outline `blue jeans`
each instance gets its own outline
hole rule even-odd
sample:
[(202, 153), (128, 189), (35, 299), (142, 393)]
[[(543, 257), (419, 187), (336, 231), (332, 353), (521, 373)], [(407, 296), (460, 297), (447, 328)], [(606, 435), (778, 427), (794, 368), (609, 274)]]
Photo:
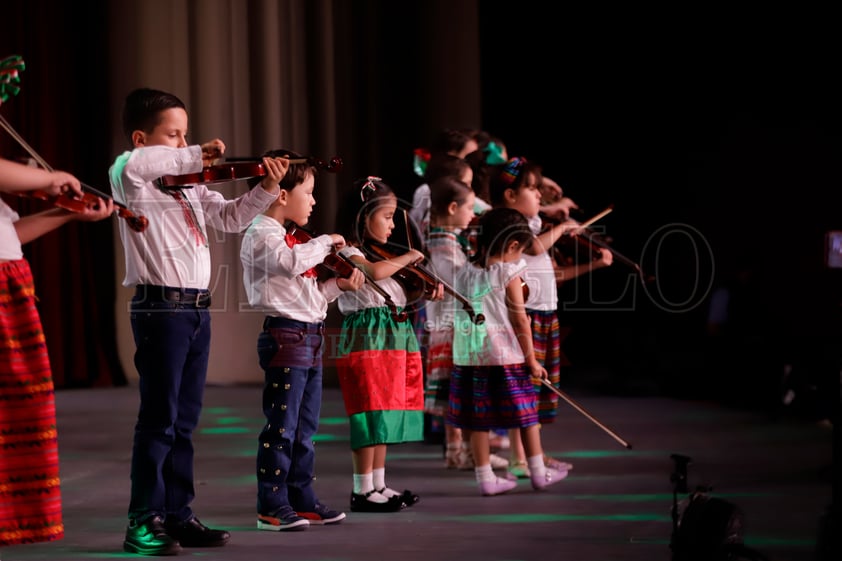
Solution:
[(312, 511), (317, 501), (312, 485), (314, 477), (315, 454), (313, 439), (318, 429), (322, 394), (322, 360), (324, 336), (324, 323), (311, 324), (283, 318), (267, 317), (264, 323), (264, 331), (259, 335), (257, 347), (260, 366), (266, 372), (262, 401), (266, 424), (260, 434), (256, 465), (258, 486), (257, 509), (259, 514), (272, 515), (286, 505), (297, 511)]
[[(131, 322), (136, 348), (134, 360), (139, 376), (140, 404), (134, 435), (131, 468), (131, 496), (128, 517), (140, 522), (157, 515), (185, 521), (193, 516), (190, 504), (195, 496), (193, 466), (194, 454), (192, 434), (199, 421), (207, 372), (211, 333), (209, 299), (196, 301), (196, 292), (189, 289), (176, 289), (176, 299), (180, 291), (182, 301), (169, 298), (173, 293), (141, 293), (140, 286), (131, 304)], [(199, 291), (203, 296), (208, 291)]]

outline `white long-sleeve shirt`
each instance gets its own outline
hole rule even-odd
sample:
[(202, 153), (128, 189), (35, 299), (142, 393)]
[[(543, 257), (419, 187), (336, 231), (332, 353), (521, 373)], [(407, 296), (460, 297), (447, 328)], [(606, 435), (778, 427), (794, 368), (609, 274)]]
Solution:
[(243, 267), (244, 283), (249, 303), (254, 308), (271, 315), (309, 323), (322, 322), (326, 317), (329, 303), (334, 301), (342, 292), (334, 278), (319, 283), (315, 277), (302, 276), (305, 272), (323, 261), (332, 250), (332, 238), (328, 235), (322, 235), (290, 247), (286, 240), (287, 229), (275, 219), (264, 215), (256, 217), (246, 232), (242, 242), (240, 256)]
[[(114, 198), (123, 203), (136, 215), (147, 217), (149, 224), (144, 232), (135, 232), (124, 221), (120, 221), (120, 235), (125, 251), (126, 273), (123, 286), (149, 284), (188, 288), (208, 289), (211, 278), (210, 248), (204, 243), (199, 243), (186, 222), (183, 209), (173, 197), (156, 186), (155, 180), (166, 175), (181, 175), (200, 172), (203, 166), (200, 146), (195, 145), (182, 148), (155, 146), (137, 148), (119, 155), (108, 172)], [(184, 196), (193, 208), (198, 227), (207, 236), (207, 226), (225, 232), (241, 232), (276, 199), (277, 194), (271, 194), (258, 187), (235, 199), (225, 199), (222, 194), (211, 190), (204, 184), (182, 190)]]

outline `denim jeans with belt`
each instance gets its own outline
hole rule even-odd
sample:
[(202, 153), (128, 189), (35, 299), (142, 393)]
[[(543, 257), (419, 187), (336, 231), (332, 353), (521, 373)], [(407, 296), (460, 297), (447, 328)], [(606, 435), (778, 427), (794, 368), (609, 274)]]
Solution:
[(184, 521), (194, 516), (190, 504), (195, 496), (193, 466), (194, 454), (192, 434), (199, 421), (207, 372), (211, 333), (211, 324), (209, 310), (210, 294), (205, 290), (145, 286), (139, 286), (131, 304), (131, 322), (136, 348), (134, 360), (139, 376), (140, 403), (134, 438), (131, 467), (131, 495), (128, 518), (141, 522), (156, 515)]
[(286, 505), (297, 511), (312, 511), (317, 501), (313, 486), (315, 455), (313, 439), (318, 429), (322, 394), (322, 360), (324, 333), (324, 323), (308, 323), (277, 317), (266, 317), (263, 331), (258, 338), (257, 350), (261, 368), (266, 372), (262, 402), (266, 423), (260, 435), (257, 456), (258, 514), (273, 515)]

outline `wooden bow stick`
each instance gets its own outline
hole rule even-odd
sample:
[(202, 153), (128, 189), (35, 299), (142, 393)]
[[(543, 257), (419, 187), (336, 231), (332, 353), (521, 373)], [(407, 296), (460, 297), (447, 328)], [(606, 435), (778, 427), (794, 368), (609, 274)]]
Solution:
[(590, 414), (574, 401), (545, 379), (540, 379), (541, 383), (547, 387), (568, 403), (571, 406), (602, 429), (623, 446), (628, 449), (632, 448), (631, 444), (625, 441)]

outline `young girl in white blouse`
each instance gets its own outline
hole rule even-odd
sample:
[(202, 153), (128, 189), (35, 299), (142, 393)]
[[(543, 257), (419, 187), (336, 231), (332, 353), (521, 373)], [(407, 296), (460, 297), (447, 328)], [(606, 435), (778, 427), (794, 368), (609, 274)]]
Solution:
[(495, 495), (509, 491), (517, 485), (516, 480), (495, 476), (490, 463), (489, 430), (497, 428), (519, 428), (530, 469), (532, 487), (537, 491), (558, 482), (567, 476), (567, 471), (545, 466), (539, 430), (537, 404), (532, 378), (546, 379), (548, 373), (535, 357), (529, 320), (524, 304), (524, 283), (522, 275), (527, 267), (521, 255), (533, 242), (534, 237), (524, 216), (514, 209), (498, 208), (487, 211), (480, 218), (477, 230), (476, 252), (470, 264), (457, 271), (453, 288), (471, 300), (474, 313), (482, 313), (486, 320), (480, 324), (473, 323), (465, 311), (457, 311), (454, 325), (453, 356), (454, 367), (450, 384), (450, 400), (447, 421), (453, 425), (471, 431), (470, 441), (475, 463), (475, 474), (482, 495)]

